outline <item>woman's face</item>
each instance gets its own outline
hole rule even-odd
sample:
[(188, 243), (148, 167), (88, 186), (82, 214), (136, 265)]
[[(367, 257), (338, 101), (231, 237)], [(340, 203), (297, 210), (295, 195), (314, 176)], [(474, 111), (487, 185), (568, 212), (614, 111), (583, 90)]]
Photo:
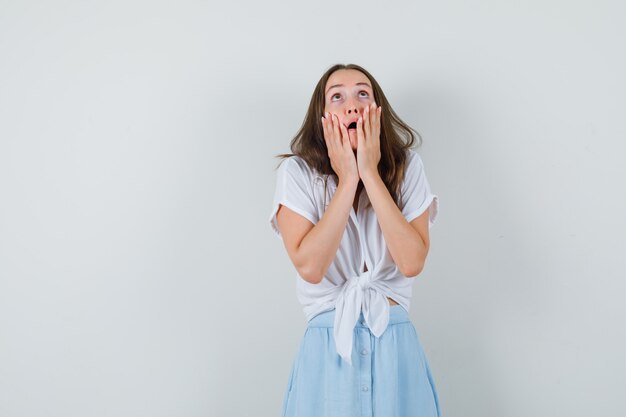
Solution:
[(364, 74), (357, 70), (351, 69), (343, 69), (334, 71), (328, 79), (325, 88), (325, 102), (324, 113), (329, 113), (337, 115), (339, 122), (348, 128), (349, 140), (353, 150), (357, 149), (358, 140), (357, 139), (356, 122), (363, 113), (363, 110), (374, 101), (374, 97), (372, 87), (370, 81)]

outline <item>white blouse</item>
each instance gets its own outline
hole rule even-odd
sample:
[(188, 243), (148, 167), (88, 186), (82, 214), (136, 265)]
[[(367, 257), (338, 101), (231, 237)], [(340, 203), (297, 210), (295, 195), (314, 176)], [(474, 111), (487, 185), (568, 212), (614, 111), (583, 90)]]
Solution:
[[(308, 321), (321, 312), (335, 309), (334, 334), (337, 353), (351, 364), (353, 330), (361, 312), (367, 325), (376, 337), (380, 337), (388, 325), (390, 305), (387, 296), (409, 311), (413, 280), (401, 273), (388, 250), (374, 210), (369, 201), (365, 187), (360, 194), (356, 213), (352, 207), (347, 225), (335, 258), (320, 283), (316, 284), (309, 283), (296, 273), (296, 292)], [(332, 176), (328, 176), (326, 201), (324, 205), (324, 176), (313, 169), (300, 156), (291, 156), (282, 161), (277, 171), (277, 180), (272, 210), (269, 220), (273, 231), (282, 239), (276, 220), (276, 214), (281, 203), (315, 224), (320, 220), (337, 187)], [(403, 206), (400, 210), (409, 223), (429, 208), (429, 229), (434, 224), (438, 211), (438, 196), (431, 192), (420, 155), (415, 151), (409, 148), (405, 175), (401, 188)]]

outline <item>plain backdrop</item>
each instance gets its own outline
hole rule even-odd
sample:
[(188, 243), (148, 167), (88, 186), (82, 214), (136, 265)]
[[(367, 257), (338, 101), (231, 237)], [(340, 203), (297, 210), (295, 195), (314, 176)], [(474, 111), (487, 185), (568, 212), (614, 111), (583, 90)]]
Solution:
[(4, 417), (202, 416), (215, 417), (279, 416), (291, 364), (307, 323), (295, 294), (295, 271), (280, 240), (272, 234), (268, 221), (275, 184), (276, 154), (289, 151), (289, 142), (301, 124), (314, 87), (322, 73), (335, 62), (361, 64), (377, 78), (396, 112), (422, 135), (421, 156), (433, 191), (440, 197), (440, 214), (431, 232), (431, 248), (425, 269), (416, 281), (410, 313), (433, 370), (444, 417), (618, 417), (626, 410), (626, 323), (624, 256), (626, 198), (625, 193), (626, 2), (620, 1), (329, 1), (307, 2), (247, 1), (224, 3), (196, 1), (0, 1), (0, 415)]

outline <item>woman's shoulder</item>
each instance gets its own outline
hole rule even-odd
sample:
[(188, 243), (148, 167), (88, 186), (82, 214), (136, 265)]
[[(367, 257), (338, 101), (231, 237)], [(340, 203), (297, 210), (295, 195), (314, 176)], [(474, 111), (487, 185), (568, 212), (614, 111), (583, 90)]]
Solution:
[(406, 153), (407, 161), (411, 161), (415, 159), (416, 158), (420, 159), (420, 156), (416, 149), (412, 148), (407, 148)]
[(318, 176), (319, 176), (316, 170), (310, 166), (306, 160), (298, 155), (294, 154), (285, 158), (281, 161), (280, 168), (294, 175), (298, 175), (305, 178), (309, 179), (313, 179)]
[(407, 148), (405, 152), (405, 157), (406, 157), (404, 166), (405, 172), (408, 170), (412, 169), (417, 165), (421, 164), (421, 159), (418, 152), (415, 149), (411, 148)]
[(416, 150), (412, 148), (408, 148), (406, 152), (406, 158), (404, 166), (404, 174), (402, 180), (402, 184), (403, 188), (408, 186), (408, 184), (414, 179), (423, 176), (424, 166), (422, 159), (420, 155)]
[(301, 156), (294, 154), (287, 156), (281, 160), (280, 165), (282, 167), (284, 166), (285, 168), (303, 170), (310, 170), (308, 163)]
[(408, 148), (407, 151), (407, 157), (405, 165), (407, 168), (410, 167), (417, 170), (423, 169), (424, 164), (420, 154), (417, 150), (412, 148)]

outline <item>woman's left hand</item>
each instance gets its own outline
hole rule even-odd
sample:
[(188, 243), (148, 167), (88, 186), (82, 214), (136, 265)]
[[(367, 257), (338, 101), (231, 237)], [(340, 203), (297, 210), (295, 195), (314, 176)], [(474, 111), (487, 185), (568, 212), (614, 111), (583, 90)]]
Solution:
[(381, 158), (380, 145), (380, 130), (381, 108), (376, 106), (376, 103), (372, 103), (364, 109), (362, 117), (357, 122), (357, 162), (359, 174), (361, 179), (369, 175), (378, 174), (378, 165)]

